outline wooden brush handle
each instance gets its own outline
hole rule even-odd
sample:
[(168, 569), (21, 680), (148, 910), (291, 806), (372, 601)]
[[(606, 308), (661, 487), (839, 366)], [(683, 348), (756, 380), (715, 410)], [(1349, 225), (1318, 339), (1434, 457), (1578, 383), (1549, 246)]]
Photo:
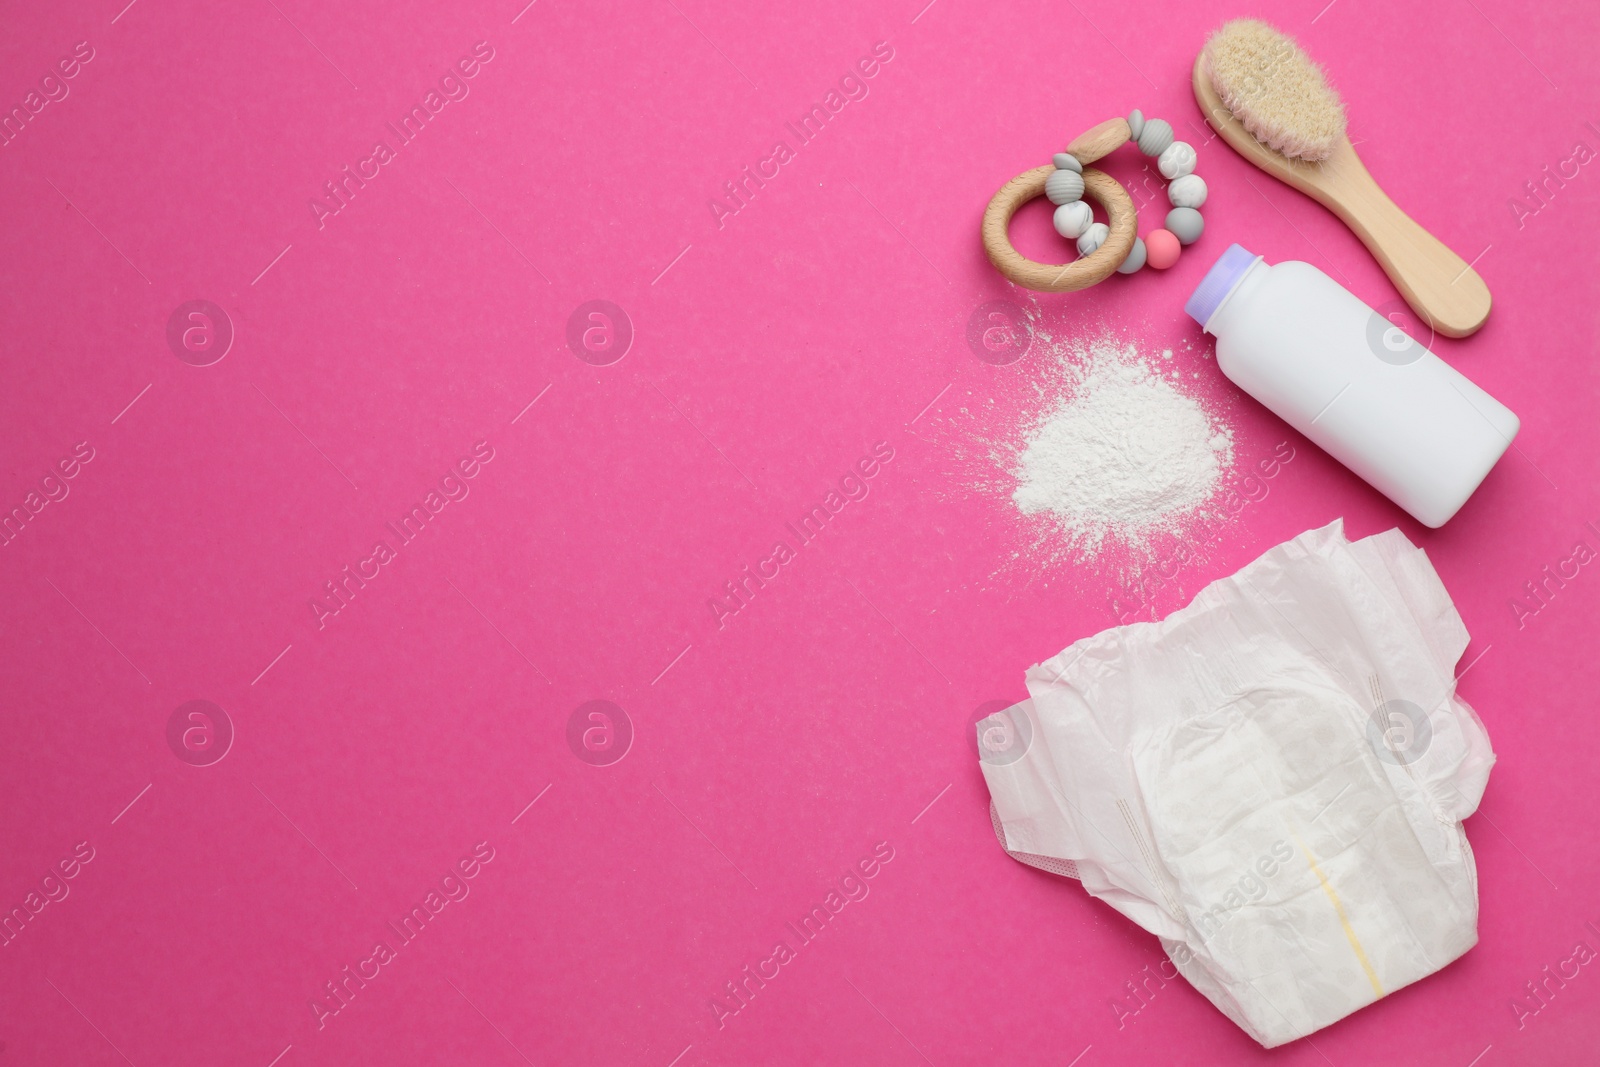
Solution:
[(1327, 161), (1319, 164), (1289, 159), (1260, 142), (1226, 109), (1212, 86), (1201, 55), (1193, 70), (1193, 93), (1209, 124), (1239, 153), (1262, 170), (1317, 200), (1344, 221), (1375, 257), (1413, 310), (1437, 332), (1450, 337), (1466, 337), (1481, 328), (1489, 313), (1492, 300), (1485, 282), (1466, 262), (1397, 207), (1372, 178), (1345, 137)]
[(1322, 165), (1326, 181), (1320, 190), (1304, 190), (1339, 216), (1373, 254), (1406, 301), (1436, 331), (1448, 337), (1467, 337), (1483, 326), (1493, 302), (1486, 284), (1471, 266), (1397, 206), (1370, 175), (1345, 137)]

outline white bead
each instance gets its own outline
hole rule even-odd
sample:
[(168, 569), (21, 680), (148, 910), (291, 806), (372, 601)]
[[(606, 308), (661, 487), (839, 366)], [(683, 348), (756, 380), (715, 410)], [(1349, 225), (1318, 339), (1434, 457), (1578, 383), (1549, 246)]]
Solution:
[(1157, 166), (1164, 177), (1170, 180), (1186, 176), (1194, 171), (1198, 156), (1191, 145), (1182, 141), (1174, 141), (1165, 148), (1158, 157)]
[(1084, 189), (1084, 185), (1081, 174), (1069, 169), (1058, 169), (1049, 175), (1046, 182), (1045, 191), (1050, 201), (1058, 206), (1081, 199)]
[(1077, 248), (1080, 256), (1088, 256), (1097, 250), (1109, 236), (1109, 227), (1106, 223), (1094, 222), (1077, 240)]
[(1093, 221), (1093, 213), (1089, 204), (1081, 200), (1060, 205), (1056, 210), (1053, 217), (1054, 226), (1058, 233), (1069, 239), (1075, 239), (1083, 235), (1089, 228)]
[(1197, 174), (1191, 173), (1174, 179), (1167, 188), (1169, 200), (1173, 207), (1186, 207), (1198, 209), (1205, 203), (1208, 191), (1205, 181)]

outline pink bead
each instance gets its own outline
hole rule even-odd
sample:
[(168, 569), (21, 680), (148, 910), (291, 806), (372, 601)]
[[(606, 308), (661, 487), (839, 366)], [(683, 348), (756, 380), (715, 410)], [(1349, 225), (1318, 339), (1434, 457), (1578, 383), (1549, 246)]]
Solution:
[(1179, 240), (1173, 233), (1165, 229), (1157, 229), (1144, 237), (1147, 253), (1147, 265), (1155, 269), (1164, 270), (1175, 264), (1180, 257), (1181, 247)]

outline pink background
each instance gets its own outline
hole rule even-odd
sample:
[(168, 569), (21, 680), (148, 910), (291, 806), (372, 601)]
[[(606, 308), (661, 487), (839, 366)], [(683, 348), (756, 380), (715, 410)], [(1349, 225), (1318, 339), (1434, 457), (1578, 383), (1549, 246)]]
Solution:
[[(1326, 212), (1201, 136), (1187, 73), (1206, 32), (1241, 10), (1216, 4), (881, 2), (711, 6), (703, 0), (351, 5), (102, 0), (13, 9), (0, 54), (0, 104), (10, 109), (84, 39), (95, 55), (0, 153), (4, 229), (0, 511), (20, 506), (50, 468), (85, 440), (95, 456), (0, 554), (0, 692), (6, 725), (0, 907), (16, 908), (81, 841), (94, 856), (0, 953), (0, 1064), (786, 1063), (1563, 1064), (1592, 1062), (1600, 1030), (1600, 976), (1590, 964), (1520, 1020), (1511, 1000), (1600, 936), (1594, 698), (1600, 573), (1589, 567), (1520, 621), (1510, 601), (1583, 542), (1596, 549), (1596, 178), (1585, 167), (1521, 223), (1507, 201), (1599, 137), (1594, 5), (1344, 0), (1281, 4), (1270, 15), (1328, 67), (1349, 108), (1358, 150), (1391, 195), (1484, 274), (1497, 303), (1480, 335), (1434, 348), (1524, 418), (1518, 445), (1447, 528), (1428, 532), (1223, 382), (1181, 303), (1226, 243), (1320, 266), (1375, 306), (1396, 295), (1364, 249)], [(969, 725), (985, 701), (1018, 699), (1026, 666), (1111, 623), (1110, 576), (1092, 566), (1016, 567), (1027, 542), (1003, 500), (971, 490), (970, 456), (1016, 419), (1040, 362), (980, 363), (966, 344), (967, 318), (986, 300), (1030, 301), (987, 267), (976, 234), (994, 188), (1095, 123), (1135, 107), (1169, 119), (1199, 148), (1209, 230), (1174, 270), (1037, 300), (1037, 314), (1066, 334), (1107, 323), (1176, 356), (1233, 424), (1241, 463), (1293, 441), (1299, 454), (1147, 611), (1166, 612), (1275, 543), (1342, 515), (1353, 537), (1399, 525), (1428, 551), (1474, 635), (1460, 692), (1480, 710), (1501, 759), (1470, 833), (1481, 881), (1481, 942), (1464, 960), (1311, 1038), (1267, 1054), (1180, 980), (1132, 1011), (1126, 983), (1163, 957), (1155, 940), (1067, 882), (1018, 865), (996, 847)], [(707, 605), (879, 441), (895, 453), (856, 501), (720, 629)], [(469, 487), (320, 630), (308, 604), (482, 439), (494, 452)], [(308, 203), (481, 40), (494, 50), (469, 87), (320, 229)], [(880, 841), (894, 852), (858, 900), (720, 1027), (709, 1003)], [(720, 228), (707, 202), (771, 146), (878, 41), (894, 50), (868, 87)], [(468, 887), (322, 1026), (311, 1003), (481, 841), (494, 851)], [(168, 349), (167, 317), (194, 298), (222, 306), (238, 334), (222, 361), (195, 368)], [(591, 298), (621, 305), (637, 334), (619, 363), (591, 367), (566, 345), (567, 318)], [(187, 765), (166, 742), (173, 709), (194, 698), (223, 707), (237, 736), (220, 763)], [(625, 760), (593, 767), (565, 739), (573, 709), (596, 698), (622, 706), (636, 734)], [(1038, 206), (1017, 224), (1023, 247), (1061, 254)]]

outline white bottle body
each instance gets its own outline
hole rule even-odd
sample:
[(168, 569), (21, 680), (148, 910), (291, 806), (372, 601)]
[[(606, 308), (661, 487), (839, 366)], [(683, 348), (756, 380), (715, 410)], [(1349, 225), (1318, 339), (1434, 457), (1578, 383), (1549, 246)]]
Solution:
[(1231, 380), (1425, 525), (1439, 528), (1455, 514), (1510, 445), (1521, 424), (1514, 413), (1312, 265), (1292, 260), (1271, 266), (1259, 260), (1249, 268), (1204, 325), (1216, 338), (1217, 365)]

